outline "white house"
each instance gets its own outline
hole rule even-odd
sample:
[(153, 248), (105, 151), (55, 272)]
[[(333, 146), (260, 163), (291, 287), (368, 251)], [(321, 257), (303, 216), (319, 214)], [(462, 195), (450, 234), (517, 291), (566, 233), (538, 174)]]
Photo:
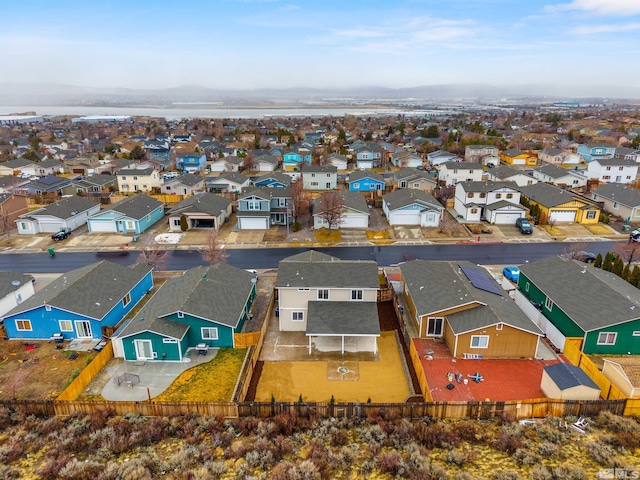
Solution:
[(421, 190), (405, 188), (399, 189), (382, 197), (382, 208), (390, 225), (414, 225), (424, 227), (435, 227), (439, 226), (444, 210), (444, 208), (431, 194)]
[(432, 167), (436, 167), (442, 164), (449, 162), (454, 162), (459, 163), (463, 161), (461, 158), (456, 155), (446, 151), (438, 150), (439, 151), (432, 152), (427, 155), (427, 159), (429, 163)]
[(560, 186), (564, 185), (572, 187), (581, 187), (587, 185), (588, 178), (582, 174), (551, 164), (546, 164), (534, 170), (532, 174), (534, 178), (542, 182), (549, 183)]
[(500, 164), (498, 147), (491, 145), (468, 145), (465, 149), (465, 154), (464, 158), (466, 162), (476, 163), (480, 163), (483, 165), (491, 164), (495, 166)]
[(327, 165), (322, 166), (314, 165), (304, 166), (302, 173), (303, 187), (306, 190), (334, 190), (337, 186), (337, 169), (335, 166)]
[(612, 158), (602, 159), (595, 159), (588, 164), (587, 173), (588, 178), (596, 179), (604, 183), (624, 183), (622, 184), (634, 183), (638, 174), (638, 163), (630, 159)]
[(335, 153), (331, 153), (328, 158), (328, 162), (335, 167), (340, 171), (346, 170), (348, 166), (348, 159), (346, 156)]
[[(359, 193), (347, 191), (340, 191), (336, 193), (341, 196), (343, 205), (342, 211), (342, 215), (340, 219), (340, 224), (331, 228), (356, 228), (367, 229), (369, 222), (369, 209), (363, 196)], [(329, 223), (323, 215), (324, 210), (323, 206), (322, 197), (314, 199), (314, 211), (313, 216), (315, 229), (324, 228), (330, 228)]]
[(243, 159), (236, 156), (229, 156), (225, 157), (219, 158), (212, 160), (209, 167), (211, 172), (238, 172), (243, 163)]
[(261, 155), (254, 158), (254, 163), (258, 172), (271, 172), (275, 170), (279, 164), (279, 158), (273, 155), (267, 154), (265, 155)]
[(225, 173), (217, 177), (207, 177), (205, 184), (207, 191), (214, 193), (240, 193), (242, 189), (250, 186), (250, 178), (237, 172), (231, 172)]
[(16, 221), (18, 233), (24, 235), (32, 235), (40, 233), (56, 233), (64, 229), (74, 230), (80, 226), (86, 224), (88, 217), (97, 213), (100, 211), (100, 204), (86, 198), (73, 195), (65, 198), (59, 201), (36, 210), (20, 216)]
[(181, 175), (173, 179), (169, 180), (162, 185), (161, 192), (167, 194), (188, 195), (192, 195), (198, 191), (203, 191), (205, 180), (203, 176), (187, 173), (187, 174)]
[(496, 224), (514, 224), (517, 218), (526, 217), (526, 210), (520, 203), (520, 194), (517, 184), (510, 182), (461, 182), (456, 185), (454, 208), (458, 215), (466, 221), (477, 222), (483, 220)]
[(418, 168), (423, 166), (423, 159), (415, 153), (404, 151), (406, 150), (402, 150), (394, 153), (391, 157), (391, 162), (395, 167), (406, 168)]
[(538, 180), (528, 174), (521, 171), (505, 165), (502, 165), (492, 169), (487, 172), (487, 179), (496, 182), (514, 182), (519, 186), (524, 186), (534, 184), (538, 182)]
[(11, 271), (0, 271), (0, 317), (14, 308), (23, 301), (35, 294), (34, 286), (35, 278), (29, 275)]
[(450, 161), (439, 165), (438, 180), (448, 186), (456, 185), (457, 183), (467, 181), (480, 181), (483, 179), (484, 171), (481, 164), (477, 163), (462, 163)]

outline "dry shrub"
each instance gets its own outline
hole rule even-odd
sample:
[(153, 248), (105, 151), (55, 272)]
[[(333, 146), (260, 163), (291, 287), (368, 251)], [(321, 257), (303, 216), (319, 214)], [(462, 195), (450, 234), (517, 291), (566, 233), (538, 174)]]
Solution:
[(13, 467), (6, 465), (0, 464), (0, 478), (7, 480), (16, 479), (20, 478), (20, 474), (19, 470)]
[(321, 442), (316, 439), (312, 439), (309, 444), (309, 451), (306, 459), (313, 463), (322, 478), (332, 478), (332, 467), (328, 448)]
[(477, 459), (477, 456), (474, 451), (453, 449), (448, 451), (444, 454), (443, 459), (444, 461), (452, 465), (461, 466), (467, 463), (471, 463)]
[(563, 464), (553, 468), (542, 465), (536, 465), (531, 472), (531, 480), (586, 480), (587, 478), (586, 472), (581, 467), (567, 464)]
[(421, 422), (414, 425), (413, 432), (414, 437), (424, 445), (427, 449), (440, 448), (456, 447), (460, 445), (461, 441), (455, 432), (453, 432), (440, 422), (427, 425)]
[(497, 449), (511, 455), (517, 450), (525, 447), (524, 443), (521, 438), (515, 435), (511, 434), (507, 432), (501, 432), (498, 437), (495, 441), (495, 445)]
[(469, 420), (464, 420), (456, 422), (453, 426), (453, 431), (460, 440), (475, 443), (481, 441), (482, 435), (478, 426), (477, 422)]
[(538, 435), (541, 440), (555, 444), (559, 444), (563, 443), (565, 438), (565, 434), (558, 427), (560, 420), (554, 417), (554, 422), (550, 424), (544, 423), (537, 428)]
[(640, 425), (633, 417), (625, 417), (619, 416), (607, 411), (602, 412), (596, 417), (595, 422), (598, 426), (602, 427), (614, 432), (626, 432), (638, 435), (640, 435)]
[(74, 458), (61, 468), (59, 472), (59, 477), (63, 479), (76, 480), (84, 480), (97, 477), (103, 469), (103, 465), (95, 461), (88, 460), (83, 462), (75, 458)]
[(18, 437), (13, 437), (7, 444), (0, 446), (0, 464), (8, 464), (13, 462), (17, 460), (22, 457), (25, 450), (25, 445), (22, 438)]
[(594, 461), (600, 465), (605, 466), (612, 466), (612, 460), (617, 456), (613, 448), (607, 445), (604, 445), (598, 442), (587, 442), (584, 446), (587, 451), (589, 455)]
[(508, 469), (503, 470), (497, 470), (491, 473), (491, 480), (522, 480), (522, 477), (520, 473), (514, 470)]
[(347, 445), (350, 441), (350, 436), (349, 432), (345, 429), (332, 429), (330, 433), (331, 444), (335, 446), (342, 446)]
[(389, 474), (393, 476), (397, 476), (404, 475), (406, 471), (406, 466), (403, 460), (402, 455), (397, 452), (393, 451), (394, 452), (384, 452), (379, 455), (377, 460), (379, 469), (383, 473)]

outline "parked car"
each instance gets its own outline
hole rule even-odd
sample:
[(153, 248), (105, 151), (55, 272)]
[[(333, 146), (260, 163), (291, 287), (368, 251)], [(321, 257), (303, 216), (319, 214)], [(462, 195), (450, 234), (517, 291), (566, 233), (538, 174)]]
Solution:
[(630, 233), (630, 241), (637, 242), (639, 242), (640, 244), (640, 230), (636, 230), (638, 229), (634, 230)]
[(578, 260), (587, 263), (594, 263), (597, 257), (597, 255), (591, 252), (583, 251), (577, 251), (573, 252), (563, 253), (561, 256), (566, 258)]
[(518, 228), (522, 234), (532, 234), (533, 230), (532, 226), (529, 220), (525, 218), (518, 218), (515, 224), (516, 228)]
[(71, 234), (71, 230), (69, 229), (65, 229), (67, 230), (62, 230), (58, 232), (51, 237), (53, 241), (59, 241), (67, 239)]
[(514, 266), (508, 266), (503, 268), (503, 273), (504, 277), (508, 279), (514, 283), (517, 283), (519, 278), (520, 271), (518, 267)]

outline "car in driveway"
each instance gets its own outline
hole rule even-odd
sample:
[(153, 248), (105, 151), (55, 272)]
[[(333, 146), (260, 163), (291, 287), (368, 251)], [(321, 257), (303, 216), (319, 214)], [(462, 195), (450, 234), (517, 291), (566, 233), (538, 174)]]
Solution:
[(518, 218), (516, 221), (515, 225), (519, 230), (522, 234), (532, 234), (533, 230), (532, 226), (530, 222), (527, 218)]
[(69, 229), (65, 229), (67, 230), (62, 230), (56, 233), (51, 237), (53, 241), (57, 242), (58, 241), (64, 240), (71, 236), (71, 230)]
[(503, 276), (514, 283), (517, 283), (519, 278), (520, 271), (518, 267), (514, 266), (507, 266), (503, 268)]

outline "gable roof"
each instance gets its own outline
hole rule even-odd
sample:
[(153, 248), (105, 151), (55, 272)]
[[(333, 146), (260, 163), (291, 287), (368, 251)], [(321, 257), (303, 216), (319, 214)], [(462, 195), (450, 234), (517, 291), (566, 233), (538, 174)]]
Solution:
[(579, 201), (588, 204), (593, 204), (593, 201), (581, 197), (568, 190), (557, 187), (544, 182), (540, 182), (535, 184), (519, 187), (520, 192), (531, 200), (532, 200), (546, 207), (552, 207), (573, 201)]
[(437, 199), (430, 194), (421, 190), (409, 189), (400, 189), (391, 193), (383, 195), (382, 200), (386, 203), (390, 210), (394, 210), (408, 206), (417, 203), (423, 205), (425, 209), (430, 208), (439, 210), (443, 210), (444, 208)]
[(636, 207), (640, 206), (640, 189), (637, 189), (624, 184), (614, 183), (608, 183), (593, 190), (592, 193), (607, 199), (621, 203), (623, 205), (630, 207)]
[[(7, 295), (11, 294), (21, 286), (29, 282), (35, 281), (33, 276), (17, 272), (11, 271), (0, 271), (0, 299)], [(16, 287), (11, 283), (15, 281), (20, 283)]]
[(291, 196), (287, 188), (279, 187), (250, 187), (243, 190), (242, 194), (238, 198), (238, 200), (246, 198), (252, 196), (256, 196), (263, 199), (267, 200), (271, 200), (273, 198), (290, 198)]
[(20, 216), (24, 217), (51, 216), (65, 220), (94, 207), (99, 205), (98, 203), (86, 198), (74, 195), (63, 199), (34, 211), (28, 213)]
[(640, 318), (640, 296), (637, 288), (616, 275), (598, 268), (587, 266), (583, 263), (556, 256), (552, 256), (541, 260), (525, 264), (520, 267), (521, 273), (554, 302), (555, 307), (559, 308), (579, 327), (586, 332)]
[(517, 183), (509, 181), (496, 182), (492, 181), (466, 181), (460, 182), (455, 185), (460, 185), (467, 193), (471, 192), (476, 193), (488, 193), (500, 189), (504, 188), (508, 188), (518, 192), (518, 187)]
[(204, 182), (204, 178), (202, 176), (196, 175), (189, 173), (179, 176), (166, 183), (171, 184), (180, 184), (192, 187)]
[(116, 175), (120, 176), (133, 175), (147, 176), (152, 174), (155, 170), (154, 168), (150, 167), (149, 168), (139, 169), (128, 168), (126, 169), (122, 169), (116, 172)]
[(479, 163), (461, 162), (451, 161), (447, 161), (440, 165), (449, 169), (472, 170), (483, 170), (483, 166)]
[[(354, 210), (358, 212), (365, 213), (368, 217), (369, 211), (365, 198), (357, 192), (353, 192), (346, 190), (337, 192), (341, 197), (343, 206), (348, 209)], [(315, 198), (313, 202), (314, 210), (314, 216), (319, 215), (322, 211), (322, 196)]]
[(505, 156), (514, 157), (526, 153), (521, 150), (517, 148), (511, 148), (513, 149), (509, 149), (502, 152)]
[(308, 308), (306, 332), (307, 336), (314, 335), (359, 335), (380, 336), (380, 327), (377, 306), (376, 302), (328, 301), (308, 301)]
[(602, 158), (594, 159), (593, 162), (596, 163), (596, 162), (602, 166), (637, 166), (637, 162), (633, 159), (617, 158)]
[(352, 183), (356, 181), (359, 181), (365, 178), (368, 178), (379, 182), (384, 183), (384, 178), (380, 175), (374, 172), (367, 170), (359, 170), (349, 174), (349, 178), (348, 183)]
[(268, 163), (274, 165), (278, 165), (279, 161), (279, 160), (276, 156), (269, 154), (264, 154), (258, 156), (254, 158), (254, 162), (257, 163)]
[(506, 165), (501, 165), (492, 169), (489, 173), (494, 176), (502, 180), (518, 175), (526, 175), (525, 173)]
[(221, 181), (230, 181), (240, 185), (250, 181), (249, 177), (245, 176), (238, 172), (227, 172), (215, 177), (207, 177), (207, 184), (219, 183)]
[(538, 335), (543, 334), (506, 293), (498, 295), (476, 287), (461, 270), (461, 266), (474, 272), (499, 291), (503, 290), (487, 271), (468, 262), (451, 262), (415, 260), (402, 264), (400, 267), (407, 289), (415, 306), (418, 316), (441, 312), (458, 306), (476, 303), (477, 307), (447, 315), (447, 320), (454, 333), (458, 334), (501, 323)]
[(394, 173), (394, 177), (396, 181), (405, 180), (425, 180), (433, 183), (437, 183), (437, 180), (432, 172), (428, 172), (423, 170), (418, 170), (417, 168), (410, 167), (406, 168), (402, 168)]
[(306, 253), (286, 258), (279, 262), (276, 286), (278, 288), (288, 287), (299, 288), (379, 288), (378, 270), (376, 262), (370, 261), (346, 261), (311, 251)]
[(286, 186), (290, 185), (292, 181), (292, 177), (288, 175), (276, 172), (272, 172), (258, 177), (253, 181), (254, 185), (257, 183), (267, 180), (272, 179), (279, 183), (285, 184)]
[(226, 210), (232, 201), (209, 192), (204, 193), (195, 195), (186, 198), (169, 209), (168, 215), (173, 215), (188, 212), (203, 212), (217, 217), (221, 212)]
[(33, 296), (27, 299), (5, 315), (5, 318), (11, 316), (47, 305), (72, 312), (95, 319), (101, 319), (136, 285), (151, 271), (152, 267), (141, 264), (135, 264), (129, 267), (124, 266), (108, 261), (101, 261), (68, 272), (53, 281)]
[(308, 165), (303, 168), (302, 172), (303, 176), (306, 173), (337, 173), (337, 167), (330, 165)]
[(128, 197), (104, 209), (103, 212), (110, 210), (120, 213), (130, 218), (138, 220), (140, 219), (164, 205), (161, 201), (143, 194), (139, 194), (132, 197)]
[(564, 390), (579, 386), (585, 386), (600, 390), (597, 384), (579, 367), (564, 363), (557, 363), (557, 364), (546, 366), (544, 370), (554, 382), (560, 390)]
[(537, 171), (543, 174), (555, 179), (570, 175), (570, 171), (566, 169), (560, 167), (553, 164), (545, 164), (537, 169)]
[(118, 332), (118, 336), (123, 337), (149, 330), (179, 338), (188, 327), (180, 322), (162, 318), (178, 312), (215, 322), (233, 328), (237, 327), (244, 312), (245, 306), (257, 275), (223, 263), (213, 265), (196, 267), (186, 271), (182, 276), (172, 278), (163, 284), (136, 316)]

